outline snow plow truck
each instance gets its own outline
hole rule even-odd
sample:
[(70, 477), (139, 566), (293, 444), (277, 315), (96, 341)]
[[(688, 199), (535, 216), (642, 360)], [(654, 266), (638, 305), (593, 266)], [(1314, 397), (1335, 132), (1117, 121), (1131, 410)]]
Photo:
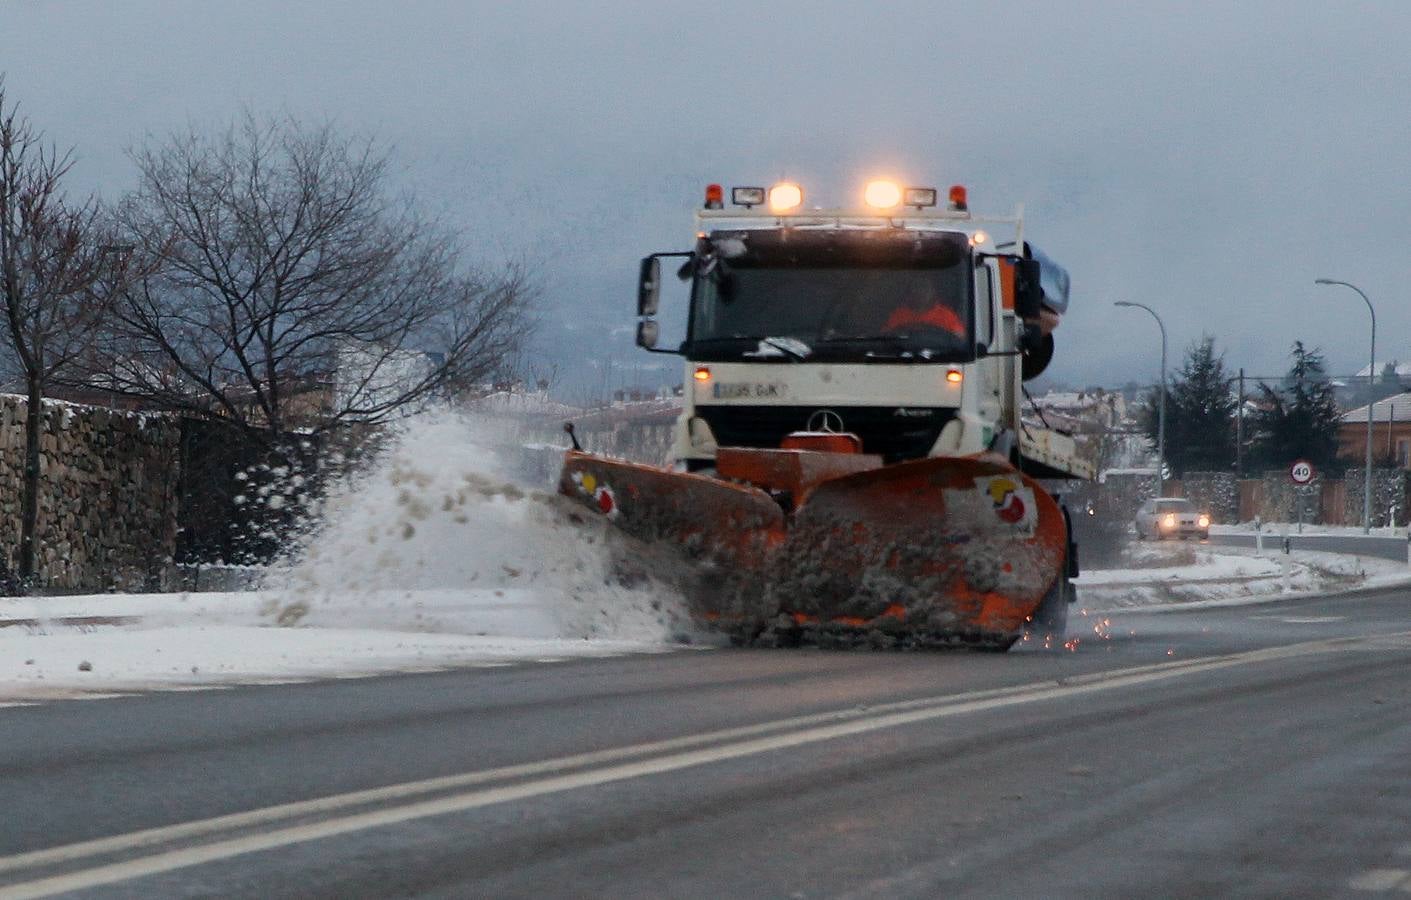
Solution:
[[(673, 466), (644, 465), (584, 452), (574, 436), (558, 488), (635, 538), (674, 547), (693, 564), (692, 614), (741, 643), (1008, 648), (1021, 640), (1052, 647), (1062, 643), (1078, 557), (1067, 512), (1046, 484), (1093, 476), (1071, 437), (1023, 418), (1022, 382), (1041, 373), (1053, 355), (1053, 329), (1068, 306), (1068, 273), (1024, 240), (1022, 210), (1001, 218), (971, 215), (964, 186), (952, 186), (942, 207), (936, 189), (874, 180), (854, 208), (807, 208), (800, 184), (731, 188), (708, 185), (691, 249), (654, 253), (641, 261), (636, 342), (646, 351), (679, 354), (685, 361), (683, 409), (674, 427)], [(662, 271), (690, 284), (685, 340), (675, 349), (658, 348)]]

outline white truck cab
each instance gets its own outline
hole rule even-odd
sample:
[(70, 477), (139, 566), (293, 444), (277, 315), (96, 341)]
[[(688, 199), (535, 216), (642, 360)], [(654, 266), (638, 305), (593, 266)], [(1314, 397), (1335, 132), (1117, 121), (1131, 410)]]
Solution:
[[(972, 216), (963, 187), (951, 187), (948, 208), (937, 209), (937, 190), (874, 181), (864, 191), (865, 205), (856, 209), (804, 209), (802, 188), (790, 182), (766, 188), (734, 188), (728, 210), (720, 186), (708, 186), (705, 207), (696, 212), (696, 243), (691, 251), (655, 254), (643, 260), (639, 297), (638, 344), (651, 351), (679, 353), (685, 360), (684, 408), (676, 426), (673, 456), (688, 471), (709, 470), (721, 446), (777, 448), (791, 432), (832, 432), (856, 435), (863, 451), (890, 463), (920, 458), (1001, 452), (1040, 477), (1092, 477), (1069, 437), (1022, 424), (1021, 380), (1038, 374), (1052, 355), (1052, 336), (1038, 325), (1044, 306), (1055, 321), (1067, 304), (1067, 273), (1023, 242), (1022, 210), (1007, 218)], [(690, 308), (685, 339), (676, 350), (658, 350), (657, 312), (663, 258), (680, 258), (679, 277), (690, 282)], [(1012, 232), (1012, 241), (997, 245), (990, 228)]]

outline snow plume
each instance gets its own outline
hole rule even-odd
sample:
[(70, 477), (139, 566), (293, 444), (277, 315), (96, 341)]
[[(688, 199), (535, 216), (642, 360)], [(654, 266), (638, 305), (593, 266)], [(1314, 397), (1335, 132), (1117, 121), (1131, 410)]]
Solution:
[(681, 595), (673, 586), (671, 567), (610, 529), (608, 525), (539, 486), (531, 488), (514, 481), (514, 460), (494, 448), (492, 426), (450, 413), (413, 420), (370, 469), (332, 488), (323, 509), (323, 521), (298, 548), (293, 561), (266, 579), (265, 588), (280, 607), (270, 611), (282, 624), (345, 628), (372, 628), (533, 639), (599, 639), (655, 644), (689, 639), (691, 630)]

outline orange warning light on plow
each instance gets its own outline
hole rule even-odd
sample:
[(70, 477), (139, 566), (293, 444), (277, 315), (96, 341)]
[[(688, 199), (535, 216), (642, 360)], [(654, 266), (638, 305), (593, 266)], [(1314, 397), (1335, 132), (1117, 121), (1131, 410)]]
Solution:
[(711, 377), (711, 373), (709, 367), (699, 367), (695, 369), (693, 376), (696, 381), (704, 383), (710, 381)]

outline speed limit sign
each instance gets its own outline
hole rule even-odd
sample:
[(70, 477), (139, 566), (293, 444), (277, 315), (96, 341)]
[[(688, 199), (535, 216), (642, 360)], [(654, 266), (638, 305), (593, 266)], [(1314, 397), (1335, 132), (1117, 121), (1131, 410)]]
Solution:
[(1305, 485), (1310, 483), (1315, 477), (1315, 470), (1312, 464), (1306, 460), (1300, 460), (1294, 462), (1290, 469), (1290, 477), (1293, 482), (1300, 485)]

